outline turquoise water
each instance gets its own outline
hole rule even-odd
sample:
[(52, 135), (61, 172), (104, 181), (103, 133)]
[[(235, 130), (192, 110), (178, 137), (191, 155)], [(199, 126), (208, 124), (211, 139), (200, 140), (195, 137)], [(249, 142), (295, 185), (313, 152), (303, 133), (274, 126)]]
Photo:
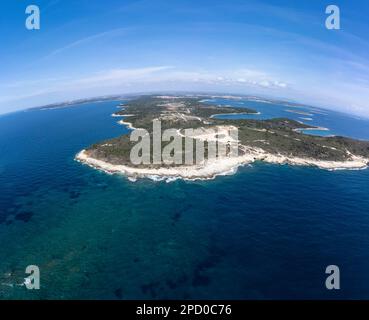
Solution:
[(261, 120), (266, 119), (270, 119), (278, 117), (284, 117), (299, 121), (305, 124), (325, 128), (330, 130), (321, 130), (317, 131), (303, 130), (303, 133), (309, 134), (326, 136), (337, 135), (348, 136), (360, 139), (368, 139), (369, 135), (369, 124), (368, 120), (333, 111), (320, 108), (307, 106), (290, 104), (286, 105), (276, 103), (264, 102), (249, 100), (208, 99), (207, 102), (223, 106), (230, 106), (238, 108), (243, 108), (248, 107), (259, 112), (259, 114), (225, 115), (216, 116), (216, 118), (225, 119), (256, 119)]
[(316, 130), (304, 129), (300, 129), (302, 130), (297, 130), (301, 133), (310, 135), (323, 136), (331, 136), (330, 132), (327, 130)]
[[(68, 299), (73, 298), (104, 299), (213, 298), (242, 299), (331, 298), (369, 298), (369, 170), (329, 172), (313, 168), (282, 166), (259, 163), (243, 167), (235, 175), (220, 177), (212, 181), (186, 182), (178, 180), (170, 183), (143, 180), (133, 183), (121, 176), (107, 175), (75, 162), (73, 158), (78, 151), (94, 142), (128, 132), (109, 115), (114, 112), (118, 102), (112, 101), (51, 110), (35, 110), (0, 116), (0, 297), (30, 299)], [(326, 111), (327, 115), (315, 114), (313, 122), (317, 125), (327, 127), (337, 134), (369, 139), (369, 122)], [(30, 291), (13, 284), (22, 282), (26, 266), (31, 264), (39, 265), (41, 273), (41, 289)], [(325, 290), (325, 267), (331, 264), (339, 265), (341, 272), (341, 291)], [(251, 105), (265, 113), (280, 115), (274, 108), (285, 107), (245, 101), (244, 106)], [(300, 115), (289, 113), (291, 117)]]

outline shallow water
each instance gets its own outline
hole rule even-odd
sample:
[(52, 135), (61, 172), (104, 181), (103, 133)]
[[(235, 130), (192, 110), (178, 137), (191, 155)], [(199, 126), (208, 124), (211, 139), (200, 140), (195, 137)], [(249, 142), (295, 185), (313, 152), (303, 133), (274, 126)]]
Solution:
[[(211, 181), (186, 182), (178, 180), (170, 183), (143, 180), (133, 183), (121, 176), (107, 175), (73, 161), (75, 153), (92, 143), (126, 133), (126, 129), (116, 123), (117, 119), (109, 116), (116, 110), (117, 101), (81, 105), (62, 109), (20, 112), (0, 117), (0, 297), (37, 299), (42, 298), (132, 299), (183, 298), (250, 298), (254, 299), (287, 298), (369, 298), (369, 170), (329, 172), (313, 168), (282, 166), (259, 163), (243, 167), (235, 175), (220, 177)], [(368, 122), (341, 115), (335, 113), (332, 119), (315, 117), (316, 125), (328, 127), (338, 133), (369, 139)], [(24, 287), (8, 285), (22, 282), (26, 265), (37, 264), (41, 271), (41, 290), (28, 291)], [(332, 292), (325, 289), (325, 267), (331, 264), (337, 264), (341, 270), (341, 290)]]
[(325, 136), (338, 135), (347, 136), (359, 139), (369, 139), (369, 120), (362, 118), (341, 113), (330, 110), (315, 107), (296, 105), (287, 105), (249, 100), (208, 99), (207, 103), (211, 103), (223, 106), (229, 106), (239, 108), (250, 108), (259, 112), (259, 114), (223, 115), (216, 116), (216, 118), (223, 119), (257, 119), (261, 120), (282, 117), (289, 118), (309, 125), (326, 128), (330, 130), (312, 131), (303, 131), (303, 133), (320, 135)]

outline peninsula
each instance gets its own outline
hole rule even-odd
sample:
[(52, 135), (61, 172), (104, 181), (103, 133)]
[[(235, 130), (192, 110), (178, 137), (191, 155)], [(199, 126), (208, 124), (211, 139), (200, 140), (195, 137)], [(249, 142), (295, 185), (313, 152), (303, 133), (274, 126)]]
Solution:
[[(130, 129), (145, 129), (151, 137), (153, 130), (153, 120), (160, 120), (162, 130), (174, 128), (181, 139), (186, 139), (186, 129), (191, 128), (199, 129), (196, 135), (192, 135), (190, 139), (212, 141), (223, 141), (225, 145), (231, 143), (236, 143), (238, 151), (237, 155), (228, 154), (212, 159), (204, 159), (201, 163), (191, 164), (180, 163), (162, 164), (151, 163), (134, 165), (130, 158), (130, 153), (135, 143), (130, 140), (129, 134), (97, 143), (83, 150), (76, 155), (76, 160), (109, 173), (120, 173), (125, 175), (131, 180), (144, 177), (155, 179), (167, 179), (171, 180), (180, 178), (188, 180), (205, 179), (211, 179), (219, 175), (224, 175), (234, 173), (238, 167), (247, 164), (257, 161), (263, 161), (271, 163), (314, 166), (324, 169), (332, 170), (341, 169), (362, 169), (367, 167), (369, 163), (369, 142), (339, 136), (325, 137), (302, 134), (299, 130), (315, 128), (311, 126), (286, 118), (278, 118), (267, 120), (243, 119), (221, 119), (213, 115), (236, 114), (257, 114), (257, 111), (247, 107), (237, 108), (229, 106), (217, 106), (208, 101), (209, 97), (205, 96), (155, 95), (145, 95), (134, 98), (118, 108), (120, 109), (111, 116), (123, 118), (118, 122)], [(238, 137), (236, 141), (229, 133), (234, 129), (238, 129)], [(163, 149), (171, 142), (166, 142), (161, 145)], [(205, 153), (209, 149), (205, 145)], [(181, 156), (185, 157), (185, 151)]]

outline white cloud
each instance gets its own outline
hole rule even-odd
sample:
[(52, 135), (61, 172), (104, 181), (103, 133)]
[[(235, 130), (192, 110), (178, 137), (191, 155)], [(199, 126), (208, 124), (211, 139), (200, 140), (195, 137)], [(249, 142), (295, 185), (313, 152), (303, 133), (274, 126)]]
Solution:
[[(181, 90), (190, 87), (199, 90), (206, 87), (211, 87), (215, 90), (231, 89), (236, 88), (242, 92), (245, 88), (258, 89), (271, 89), (282, 90), (288, 87), (286, 83), (273, 76), (261, 71), (246, 69), (227, 71), (216, 73), (203, 70), (188, 71), (178, 70), (173, 66), (152, 66), (140, 68), (120, 68), (102, 71), (81, 77), (77, 78), (68, 77), (58, 78), (45, 78), (35, 79), (31, 81), (16, 81), (12, 83), (8, 83), (5, 89), (6, 97), (0, 101), (2, 104), (8, 102), (13, 105), (27, 107), (55, 102), (61, 99), (68, 100), (75, 98), (83, 94), (83, 97), (101, 95), (112, 93), (121, 93), (126, 92), (133, 88), (139, 91), (151, 90), (157, 88), (169, 88), (177, 90)], [(9, 88), (13, 89), (9, 93)]]
[(246, 69), (242, 69), (237, 71), (229, 72), (226, 77), (218, 77), (217, 82), (226, 82), (229, 84), (245, 85), (246, 86), (266, 88), (278, 88), (282, 89), (287, 87), (287, 83), (275, 79), (277, 78), (267, 73), (257, 70)]
[[(105, 88), (109, 86), (113, 88), (122, 84), (128, 84), (131, 82), (146, 81), (153, 78), (153, 74), (173, 68), (169, 66), (156, 66), (150, 67), (128, 69), (119, 69), (107, 70), (87, 76), (75, 79), (69, 78), (44, 78), (25, 81), (15, 81), (11, 83), (7, 83), (4, 87), (6, 94), (1, 94), (2, 89), (0, 86), (0, 103), (10, 103), (25, 100), (30, 98), (47, 97), (49, 94), (62, 93), (66, 96), (65, 100), (68, 100), (68, 94), (79, 90), (100, 87)], [(10, 95), (9, 89), (13, 89)], [(36, 102), (35, 104), (40, 104)]]

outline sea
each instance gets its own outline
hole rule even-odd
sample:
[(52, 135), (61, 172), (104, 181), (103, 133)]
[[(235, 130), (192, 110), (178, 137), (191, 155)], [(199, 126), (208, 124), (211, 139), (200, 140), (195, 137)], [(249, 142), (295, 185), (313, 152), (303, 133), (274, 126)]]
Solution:
[[(347, 170), (327, 171), (312, 167), (267, 164), (259, 162), (239, 168), (234, 175), (221, 176), (209, 181), (154, 181), (147, 178), (132, 182), (122, 175), (108, 175), (73, 160), (77, 152), (94, 143), (130, 132), (111, 115), (124, 100), (88, 103), (53, 109), (32, 109), (0, 116), (0, 299), (369, 299), (369, 170)], [(320, 108), (258, 100), (214, 98), (209, 103), (256, 109), (261, 114), (237, 116), (261, 119), (287, 117), (329, 130), (304, 132), (308, 134), (341, 135), (369, 141), (369, 120)], [(40, 290), (30, 290), (23, 284), (29, 264), (40, 269)], [(339, 267), (339, 289), (327, 290), (327, 267), (332, 265)]]

